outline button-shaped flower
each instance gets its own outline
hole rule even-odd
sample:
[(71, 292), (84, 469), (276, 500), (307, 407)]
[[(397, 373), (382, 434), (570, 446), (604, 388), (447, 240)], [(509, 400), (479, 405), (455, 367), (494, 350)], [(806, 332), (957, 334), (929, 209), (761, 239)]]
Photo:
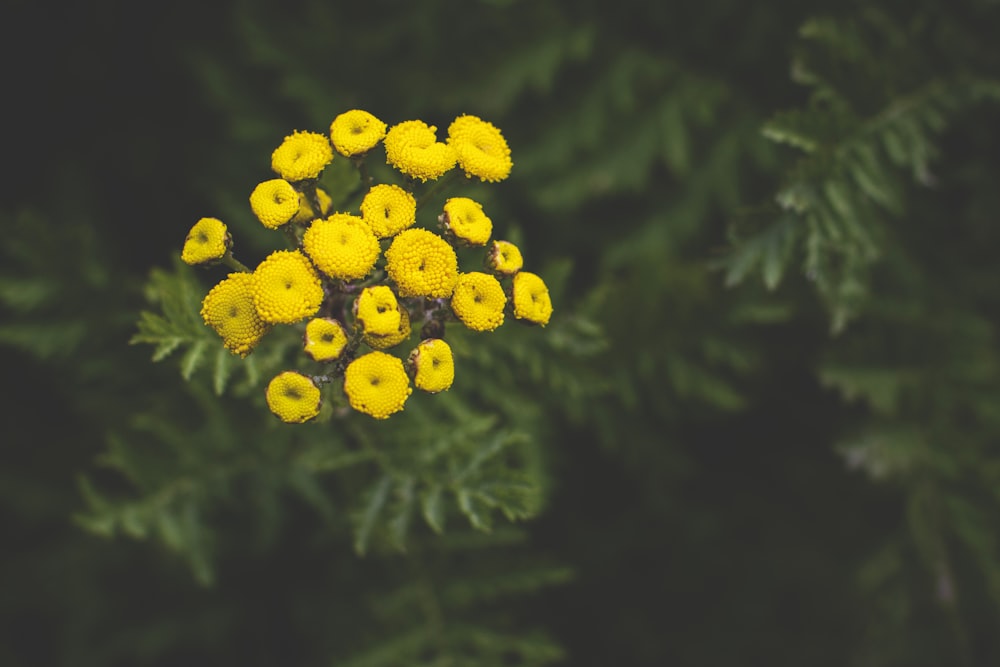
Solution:
[(186, 238), (181, 257), (184, 262), (190, 265), (204, 264), (220, 260), (230, 248), (232, 244), (232, 239), (225, 224), (216, 218), (203, 217), (190, 230)]
[(484, 181), (496, 182), (507, 178), (513, 166), (510, 149), (500, 130), (490, 123), (472, 115), (461, 115), (452, 122), (448, 130), (448, 144), (455, 149), (458, 163), (469, 177), (475, 176)]
[(407, 340), (411, 334), (411, 324), (408, 312), (404, 307), (399, 309), (400, 318), (398, 328), (393, 332), (387, 335), (376, 335), (369, 333), (364, 333), (362, 337), (363, 342), (374, 350), (384, 350), (395, 346)]
[(316, 188), (316, 200), (319, 210), (314, 210), (313, 204), (304, 193), (300, 198), (300, 207), (291, 221), (297, 223), (308, 223), (315, 219), (327, 216), (332, 208), (332, 200), (328, 193), (320, 188)]
[(386, 270), (390, 278), (396, 283), (400, 296), (423, 296), (433, 298), (442, 298), (450, 296), (458, 275), (457, 257), (453, 248), (444, 239), (430, 231), (419, 228), (410, 228), (397, 235), (386, 252)]
[(436, 128), (418, 120), (409, 120), (396, 125), (389, 129), (384, 140), (387, 159), (387, 163), (406, 175), (423, 181), (436, 179), (453, 168), (456, 163), (457, 156), (453, 147), (436, 139)]
[(489, 247), (486, 259), (486, 266), (494, 272), (498, 274), (507, 276), (516, 274), (523, 266), (523, 257), (518, 247), (514, 244), (510, 242), (502, 240), (494, 240)]
[(528, 322), (545, 326), (549, 321), (553, 310), (548, 289), (543, 280), (536, 274), (524, 271), (520, 271), (513, 277), (512, 296), (515, 317)]
[(389, 184), (379, 184), (372, 187), (364, 198), (360, 206), (362, 217), (379, 239), (393, 236), (413, 225), (415, 221), (416, 211), (416, 201), (413, 195), (397, 185)]
[(386, 131), (386, 124), (370, 113), (362, 110), (354, 109), (338, 115), (330, 125), (330, 134), (332, 143), (337, 152), (347, 157), (357, 156), (366, 153), (385, 137)]
[(245, 357), (250, 353), (269, 329), (269, 325), (260, 318), (253, 301), (252, 288), (254, 280), (252, 274), (244, 272), (232, 273), (212, 288), (203, 300), (200, 313), (205, 323), (219, 334), (225, 347), (235, 354)]
[(344, 378), (344, 390), (353, 409), (379, 419), (384, 419), (403, 409), (406, 401), (412, 391), (403, 363), (398, 357), (379, 351), (373, 351), (354, 360), (346, 368)]
[(399, 330), (400, 320), (400, 309), (395, 295), (387, 285), (377, 285), (364, 288), (354, 303), (354, 313), (361, 331), (372, 335), (383, 336), (394, 334)]
[(380, 253), (380, 248), (377, 238), (365, 222), (359, 217), (344, 213), (336, 213), (326, 219), (314, 221), (302, 236), (303, 249), (319, 270), (330, 277), (345, 280), (355, 280), (365, 277), (372, 271)]
[(300, 210), (300, 195), (289, 182), (283, 179), (271, 179), (261, 183), (256, 186), (250, 196), (250, 202), (251, 208), (256, 216), (264, 226), (270, 229), (276, 229), (292, 220)]
[(304, 336), (304, 351), (312, 359), (319, 362), (326, 362), (336, 360), (343, 352), (348, 342), (348, 338), (343, 325), (337, 320), (329, 318), (314, 318), (307, 323)]
[(322, 134), (311, 132), (295, 132), (291, 135), (286, 136), (282, 143), (272, 152), (271, 168), (282, 178), (292, 182), (316, 178), (333, 159), (333, 153), (329, 140)]
[(266, 392), (266, 399), (269, 409), (285, 423), (301, 423), (309, 420), (317, 416), (320, 410), (321, 398), (320, 390), (309, 377), (295, 371), (285, 371), (274, 377), (268, 385)]
[(492, 275), (480, 272), (461, 273), (456, 283), (451, 300), (451, 306), (454, 313), (465, 326), (474, 331), (492, 331), (504, 322), (504, 310), (506, 303), (506, 296), (498, 280)]
[(266, 322), (291, 324), (316, 314), (323, 299), (324, 294), (319, 277), (307, 258), (300, 251), (275, 251), (258, 265), (253, 274), (253, 302), (261, 318)]
[(449, 389), (454, 379), (454, 360), (451, 347), (443, 339), (431, 338), (422, 341), (410, 354), (407, 362), (416, 387), (426, 392), (435, 393)]
[(463, 197), (448, 198), (444, 206), (444, 211), (439, 219), (446, 230), (462, 241), (473, 246), (481, 246), (486, 244), (492, 233), (492, 221), (484, 212), (481, 204), (469, 198)]

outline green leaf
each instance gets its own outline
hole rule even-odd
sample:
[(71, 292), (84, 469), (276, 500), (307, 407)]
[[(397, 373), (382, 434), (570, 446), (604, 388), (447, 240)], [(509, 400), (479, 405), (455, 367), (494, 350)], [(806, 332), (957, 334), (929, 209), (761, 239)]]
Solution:
[(181, 371), (182, 377), (186, 380), (190, 380), (196, 370), (200, 366), (208, 346), (208, 341), (203, 339), (195, 341), (185, 354), (181, 362)]
[(360, 516), (360, 520), (355, 531), (354, 548), (357, 554), (363, 556), (367, 552), (372, 534), (378, 519), (386, 504), (393, 481), (392, 477), (388, 474), (384, 474), (377, 484), (370, 489), (367, 502), (363, 511)]
[(213, 388), (216, 395), (221, 396), (224, 392), (227, 382), (231, 375), (233, 367), (233, 354), (224, 347), (220, 347), (216, 352), (213, 376)]
[(439, 484), (435, 484), (421, 493), (421, 504), (423, 517), (427, 523), (436, 533), (441, 534), (444, 532), (445, 524), (445, 512), (443, 498), (443, 487)]

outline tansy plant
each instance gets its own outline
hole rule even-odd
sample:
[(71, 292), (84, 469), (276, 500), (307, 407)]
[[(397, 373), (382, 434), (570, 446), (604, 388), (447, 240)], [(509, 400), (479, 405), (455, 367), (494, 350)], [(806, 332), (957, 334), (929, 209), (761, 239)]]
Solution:
[[(424, 212), (427, 196), (456, 176), (496, 183), (507, 178), (513, 165), (508, 144), (498, 128), (476, 116), (461, 115), (450, 124), (445, 141), (438, 141), (435, 127), (414, 119), (390, 127), (367, 111), (350, 110), (334, 118), (328, 134), (296, 130), (273, 151), (270, 164), (277, 177), (261, 181), (249, 194), (249, 206), (260, 224), (281, 236), (288, 247), (271, 252), (251, 270), (235, 258), (228, 226), (213, 216), (200, 219), (190, 230), (180, 255), (185, 264), (205, 266), (222, 265), (233, 270), (208, 291), (199, 308), (201, 317), (233, 355), (246, 358), (275, 327), (293, 327), (302, 333), (303, 366), (278, 373), (265, 388), (267, 405), (283, 422), (300, 423), (316, 418), (325, 400), (344, 400), (324, 388), (341, 386), (347, 405), (380, 420), (403, 410), (413, 387), (432, 394), (450, 389), (455, 374), (454, 358), (445, 334), (452, 323), (476, 332), (494, 331), (509, 317), (545, 327), (553, 311), (548, 290), (543, 278), (523, 270), (522, 252), (510, 241), (494, 239), (493, 223), (481, 203), (467, 197), (449, 197), (440, 211)], [(362, 189), (358, 210), (338, 212), (318, 179), (334, 159), (347, 159), (360, 173)], [(399, 183), (374, 183), (365, 161), (382, 143), (388, 165), (402, 176)], [(462, 267), (458, 255), (481, 258), (479, 265)]]

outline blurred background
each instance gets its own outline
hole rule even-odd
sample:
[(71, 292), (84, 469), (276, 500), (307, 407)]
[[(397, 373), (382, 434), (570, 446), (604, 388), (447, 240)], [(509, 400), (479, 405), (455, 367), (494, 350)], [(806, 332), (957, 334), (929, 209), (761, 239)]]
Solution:
[[(4, 11), (6, 159), (0, 204), (0, 356), (7, 386), (0, 429), (0, 665), (25, 665), (741, 665), (1000, 665), (1000, 272), (997, 267), (1000, 155), (1000, 4), (989, 0), (868, 2), (706, 0), (698, 3), (477, 1), (268, 3), (260, 0), (146, 4), (99, 0), (63, 8), (12, 0)], [(252, 266), (276, 246), (251, 216), (246, 197), (269, 174), (270, 153), (291, 130), (327, 131), (333, 116), (360, 107), (391, 124), (417, 117), (443, 130), (460, 113), (476, 114), (502, 128), (515, 160), (510, 180), (471, 190), (552, 289), (556, 315), (545, 330), (506, 326), (487, 342), (466, 341), (452, 398), (418, 403), (384, 427), (364, 417), (290, 430), (273, 424), (249, 375), (216, 397), (211, 370), (181, 377), (177, 355), (153, 364), (149, 345), (129, 345), (142, 310), (157, 311), (168, 275), (192, 287), (195, 303), (220, 276), (176, 266), (185, 234), (202, 215), (222, 217), (234, 232), (238, 257)], [(408, 498), (403, 453), (389, 477), (346, 466), (356, 442), (436, 444), (447, 430), (462, 444), (508, 437), (537, 493), (519, 523), (494, 516), (492, 533), (473, 530), (453, 506), (443, 538), (404, 510), (375, 522), (380, 478), (400, 504)]]

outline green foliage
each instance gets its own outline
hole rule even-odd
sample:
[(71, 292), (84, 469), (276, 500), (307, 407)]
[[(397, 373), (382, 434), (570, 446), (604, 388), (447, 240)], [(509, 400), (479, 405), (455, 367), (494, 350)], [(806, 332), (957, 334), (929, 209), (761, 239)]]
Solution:
[(985, 100), (1000, 101), (1000, 82), (928, 65), (924, 57), (926, 25), (923, 18), (902, 24), (882, 9), (872, 8), (846, 19), (818, 18), (807, 21), (800, 30), (801, 45), (791, 67), (795, 80), (810, 87), (808, 107), (776, 113), (762, 128), (763, 135), (775, 143), (786, 144), (805, 154), (788, 169), (771, 205), (738, 219), (731, 229), (732, 251), (723, 264), (729, 285), (741, 283), (753, 271), (758, 271), (768, 289), (776, 289), (788, 264), (801, 254), (803, 274), (814, 283), (830, 311), (832, 330), (839, 331), (864, 308), (870, 289), (870, 265), (884, 254), (890, 225), (902, 223), (913, 181), (928, 188), (936, 181), (931, 164), (939, 152), (940, 135), (972, 106)]
[[(9, 345), (40, 359), (51, 361), (65, 361), (81, 350), (88, 334), (87, 313), (83, 295), (113, 289), (108, 267), (102, 262), (97, 240), (92, 229), (84, 225), (75, 225), (64, 231), (37, 209), (25, 208), (0, 214), (0, 221), (6, 233), (4, 250), (5, 265), (0, 278), (0, 307), (12, 316), (0, 325), (0, 344)], [(74, 293), (67, 293), (68, 286)]]
[[(1000, 286), (996, 270), (998, 175), (996, 8), (995, 2), (755, 3), (719, 0), (688, 7), (642, 3), (427, 2), (386, 8), (313, 1), (292, 7), (244, 0), (203, 7), (204, 21), (168, 17), (154, 60), (184, 84), (148, 69), (114, 80), (133, 44), (81, 69), (130, 91), (151, 81), (146, 115), (116, 99), (104, 124), (60, 151), (20, 151), (46, 168), (19, 168), (33, 189), (1, 216), (0, 343), (10, 352), (19, 400), (4, 423), (0, 494), (18, 546), (5, 558), (3, 664), (175, 664), (199, 656), (224, 664), (451, 665), (634, 664), (995, 665), (1000, 608), (998, 321)], [(314, 423), (289, 428), (266, 411), (262, 388), (277, 371), (308, 366), (296, 327), (275, 328), (246, 360), (230, 354), (198, 315), (201, 299), (224, 269), (194, 270), (174, 260), (185, 228), (200, 215), (217, 215), (239, 233), (238, 255), (249, 264), (273, 248), (246, 206), (252, 184), (270, 176), (269, 155), (289, 127), (324, 132), (334, 112), (365, 107), (391, 123), (417, 117), (441, 127), (458, 113), (475, 113), (505, 129), (516, 164), (510, 181), (474, 191), (551, 287), (556, 314), (544, 331), (510, 322), (488, 337), (449, 327), (458, 373), (448, 393), (411, 396), (405, 411), (384, 422), (351, 412), (337, 383), (324, 386), (324, 411)], [(357, 205), (358, 179), (347, 160), (337, 160), (322, 184), (345, 209)], [(50, 647), (24, 649), (21, 627), (48, 630)]]

